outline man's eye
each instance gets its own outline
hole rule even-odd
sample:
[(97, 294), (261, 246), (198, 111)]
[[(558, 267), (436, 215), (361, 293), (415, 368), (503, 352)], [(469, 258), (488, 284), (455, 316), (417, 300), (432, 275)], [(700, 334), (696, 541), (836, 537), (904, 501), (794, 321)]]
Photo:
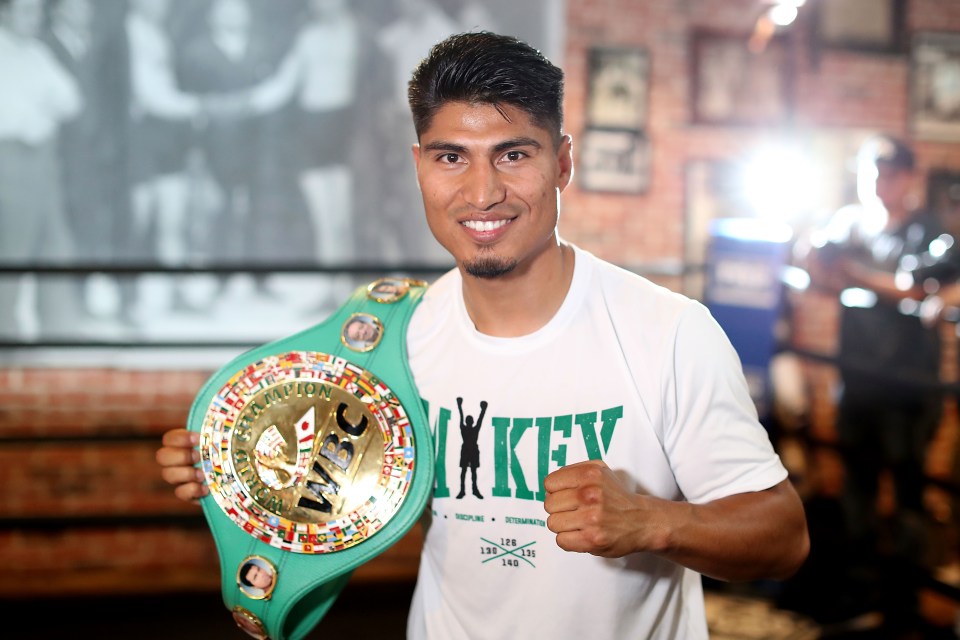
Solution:
[(451, 164), (459, 162), (460, 156), (455, 153), (447, 153), (442, 156), (442, 160), (447, 163), (451, 163)]
[(518, 161), (523, 158), (525, 154), (520, 151), (514, 150), (506, 153), (504, 157), (507, 161), (513, 162)]

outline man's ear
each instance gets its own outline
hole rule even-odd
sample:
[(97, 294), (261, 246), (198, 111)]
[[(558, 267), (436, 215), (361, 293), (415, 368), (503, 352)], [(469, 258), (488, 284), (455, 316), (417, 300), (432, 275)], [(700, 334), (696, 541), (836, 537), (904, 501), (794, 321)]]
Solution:
[(421, 148), (419, 143), (414, 143), (411, 147), (412, 154), (414, 163), (414, 168), (417, 175), (417, 184), (418, 188), (422, 193), (422, 188), (420, 187), (419, 172), (419, 167), (421, 156)]
[(557, 150), (557, 157), (559, 170), (557, 183), (557, 187), (561, 192), (569, 185), (572, 180), (574, 172), (573, 151), (573, 145), (572, 136), (565, 133), (562, 137)]

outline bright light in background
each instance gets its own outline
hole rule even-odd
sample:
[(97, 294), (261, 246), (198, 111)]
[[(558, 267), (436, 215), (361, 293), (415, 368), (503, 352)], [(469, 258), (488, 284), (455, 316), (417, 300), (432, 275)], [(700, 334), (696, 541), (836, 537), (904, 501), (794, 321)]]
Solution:
[(949, 234), (941, 234), (929, 244), (929, 251), (932, 257), (936, 258), (940, 258), (944, 256), (954, 244), (954, 238)]
[(805, 290), (810, 286), (811, 280), (809, 273), (805, 270), (791, 265), (787, 265), (783, 267), (782, 276), (782, 280), (787, 286), (797, 290)]
[(768, 16), (772, 23), (778, 26), (787, 26), (793, 23), (797, 17), (798, 13), (797, 7), (787, 4), (776, 4), (769, 9)]
[(771, 218), (787, 222), (794, 222), (804, 214), (823, 203), (822, 183), (811, 159), (799, 150), (783, 146), (766, 148), (755, 153), (745, 165), (741, 176), (743, 193), (748, 202), (760, 217)]
[(857, 171), (857, 190), (858, 198), (863, 205), (868, 209), (872, 211), (877, 211), (885, 213), (885, 207), (876, 192), (876, 185), (879, 174), (878, 170), (875, 164), (872, 160), (864, 159), (858, 160)]
[(771, 5), (765, 14), (761, 15), (758, 19), (756, 31), (766, 31), (780, 27), (786, 27), (794, 23), (799, 14), (799, 8), (805, 4), (805, 0), (766, 0), (767, 4)]
[(751, 52), (757, 54), (762, 53), (778, 28), (786, 27), (792, 24), (797, 18), (799, 8), (805, 4), (805, 0), (766, 0), (767, 4), (771, 5), (766, 11), (761, 13), (758, 17), (752, 34), (748, 41), (748, 47)]

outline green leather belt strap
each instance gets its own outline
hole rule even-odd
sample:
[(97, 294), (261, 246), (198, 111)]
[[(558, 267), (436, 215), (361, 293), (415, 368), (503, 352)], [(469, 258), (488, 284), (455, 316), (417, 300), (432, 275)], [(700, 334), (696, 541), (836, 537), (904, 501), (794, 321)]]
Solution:
[(407, 279), (381, 279), (358, 289), (338, 311), (316, 327), (243, 353), (213, 375), (195, 398), (189, 417), (188, 429), (200, 432), (201, 465), (211, 494), (200, 501), (219, 553), (223, 599), (239, 626), (252, 637), (274, 640), (300, 640), (321, 621), (356, 568), (396, 543), (419, 519), (433, 485), (432, 447), (427, 419), (408, 366), (406, 335), (409, 320), (427, 285)]

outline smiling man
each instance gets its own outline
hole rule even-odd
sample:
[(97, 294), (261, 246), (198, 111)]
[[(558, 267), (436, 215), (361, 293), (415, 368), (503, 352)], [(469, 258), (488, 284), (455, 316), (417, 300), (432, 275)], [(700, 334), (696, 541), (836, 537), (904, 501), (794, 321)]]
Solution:
[[(803, 507), (758, 419), (735, 352), (704, 306), (605, 262), (559, 238), (560, 196), (573, 176), (572, 141), (562, 130), (563, 73), (533, 48), (514, 39), (484, 32), (455, 35), (437, 45), (414, 72), (408, 93), (419, 142), (413, 151), (428, 224), (457, 266), (432, 284), (415, 312), (406, 335), (410, 367), (428, 412), (435, 445), (435, 486), (424, 518), (425, 542), (407, 629), (409, 638), (708, 638), (699, 573), (726, 580), (787, 577), (801, 565), (809, 549)], [(191, 464), (191, 435), (179, 429), (167, 434), (157, 457), (179, 497), (192, 500), (206, 492)], [(477, 475), (474, 497), (451, 492), (464, 461), (453, 417), (461, 405), (485, 412), (466, 462)]]

